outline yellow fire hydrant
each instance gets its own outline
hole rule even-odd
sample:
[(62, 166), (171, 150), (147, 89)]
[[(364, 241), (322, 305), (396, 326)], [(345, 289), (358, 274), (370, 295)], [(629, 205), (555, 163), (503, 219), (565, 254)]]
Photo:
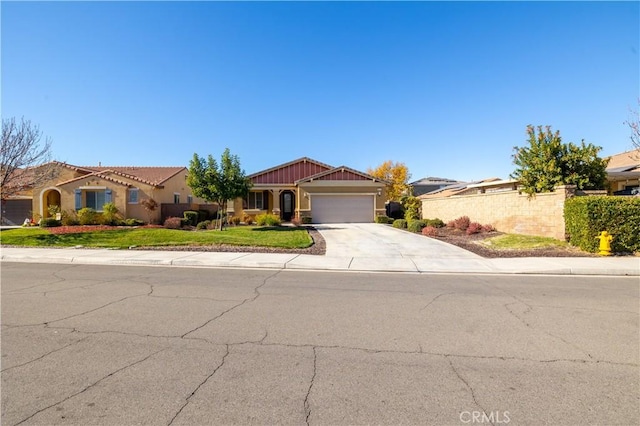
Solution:
[(611, 254), (611, 242), (613, 238), (607, 231), (602, 231), (600, 235), (596, 237), (600, 240), (599, 248), (599, 252), (598, 254), (602, 256), (610, 256)]

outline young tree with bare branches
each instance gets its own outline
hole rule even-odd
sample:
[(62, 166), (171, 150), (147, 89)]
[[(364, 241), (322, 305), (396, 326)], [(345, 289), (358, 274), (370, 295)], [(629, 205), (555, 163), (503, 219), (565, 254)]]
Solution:
[(0, 183), (1, 199), (4, 200), (11, 196), (38, 186), (54, 178), (58, 171), (56, 164), (51, 162), (51, 141), (48, 137), (43, 140), (41, 131), (38, 126), (23, 118), (19, 122), (14, 118), (2, 119), (2, 144), (0, 148)]

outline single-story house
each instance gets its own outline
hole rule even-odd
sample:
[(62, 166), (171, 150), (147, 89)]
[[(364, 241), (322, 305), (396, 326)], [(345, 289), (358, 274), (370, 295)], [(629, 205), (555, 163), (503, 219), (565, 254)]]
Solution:
[(636, 195), (640, 186), (640, 149), (637, 149), (610, 156), (606, 171), (609, 184), (609, 193), (612, 195)]
[(345, 166), (334, 167), (305, 157), (249, 175), (253, 186), (247, 197), (229, 201), (228, 214), (240, 217), (250, 216), (254, 219), (257, 214), (270, 213), (278, 215), (284, 221), (288, 221), (295, 217), (310, 217), (313, 223), (346, 223), (373, 222), (376, 215), (385, 215), (385, 187), (388, 183), (367, 174)]
[[(186, 183), (187, 168), (182, 166), (172, 167), (102, 166), (77, 166), (60, 162), (52, 162), (57, 169), (55, 178), (37, 187), (26, 190), (3, 202), (3, 222), (8, 223), (21, 224), (25, 218), (49, 217), (49, 206), (58, 206), (63, 211), (76, 211), (87, 206), (100, 212), (106, 203), (113, 202), (123, 217), (140, 219), (147, 222), (150, 218), (140, 201), (147, 198), (153, 198), (158, 204), (158, 208), (152, 213), (151, 220), (157, 223), (161, 216), (160, 204), (191, 204), (195, 207), (205, 201), (191, 195), (191, 190)], [(29, 172), (38, 173), (37, 167)]]

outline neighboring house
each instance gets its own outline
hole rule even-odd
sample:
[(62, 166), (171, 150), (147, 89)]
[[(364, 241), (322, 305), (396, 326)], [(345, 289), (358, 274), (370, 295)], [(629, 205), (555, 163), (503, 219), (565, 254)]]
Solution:
[[(159, 205), (150, 219), (154, 222), (159, 222), (161, 215), (161, 204), (192, 204), (196, 208), (198, 203), (205, 203), (191, 195), (191, 190), (186, 183), (187, 167), (152, 167), (122, 166), (107, 167), (101, 166), (78, 166), (54, 161), (58, 168), (57, 178), (41, 186), (24, 192), (19, 196), (14, 197), (6, 202), (7, 206), (20, 200), (30, 200), (29, 212), (20, 211), (19, 224), (26, 218), (50, 216), (49, 206), (59, 206), (62, 211), (76, 211), (87, 206), (101, 212), (103, 205), (110, 202), (114, 203), (123, 217), (149, 221), (149, 216), (140, 201), (147, 198), (153, 198)], [(3, 221), (10, 222), (9, 217), (5, 218), (3, 213)], [(9, 211), (4, 204), (3, 211)], [(19, 217), (12, 213), (13, 218)]]
[(387, 182), (375, 178), (367, 174), (345, 166), (335, 167), (305, 157), (249, 175), (253, 186), (248, 196), (243, 199), (229, 200), (228, 214), (238, 216), (243, 219), (246, 215), (252, 217), (264, 213), (272, 213), (281, 217), (283, 221), (288, 221), (295, 217), (311, 217), (313, 223), (344, 223), (373, 222), (376, 215), (385, 214), (385, 186)]
[(417, 197), (455, 184), (459, 184), (463, 182), (445, 178), (431, 177), (427, 177), (414, 182), (409, 184), (412, 189), (413, 195)]
[(640, 186), (640, 150), (633, 150), (617, 154), (609, 157), (609, 162), (606, 169), (609, 186), (610, 194), (615, 195), (636, 195)]

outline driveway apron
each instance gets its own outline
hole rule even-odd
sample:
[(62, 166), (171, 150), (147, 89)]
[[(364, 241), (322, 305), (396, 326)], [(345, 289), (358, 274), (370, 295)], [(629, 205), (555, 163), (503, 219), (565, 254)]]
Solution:
[(387, 258), (412, 258), (417, 257), (435, 259), (481, 259), (480, 256), (458, 247), (435, 239), (397, 229), (387, 225), (368, 223), (351, 223), (349, 224), (321, 224), (315, 226), (326, 240), (326, 256), (331, 257)]

